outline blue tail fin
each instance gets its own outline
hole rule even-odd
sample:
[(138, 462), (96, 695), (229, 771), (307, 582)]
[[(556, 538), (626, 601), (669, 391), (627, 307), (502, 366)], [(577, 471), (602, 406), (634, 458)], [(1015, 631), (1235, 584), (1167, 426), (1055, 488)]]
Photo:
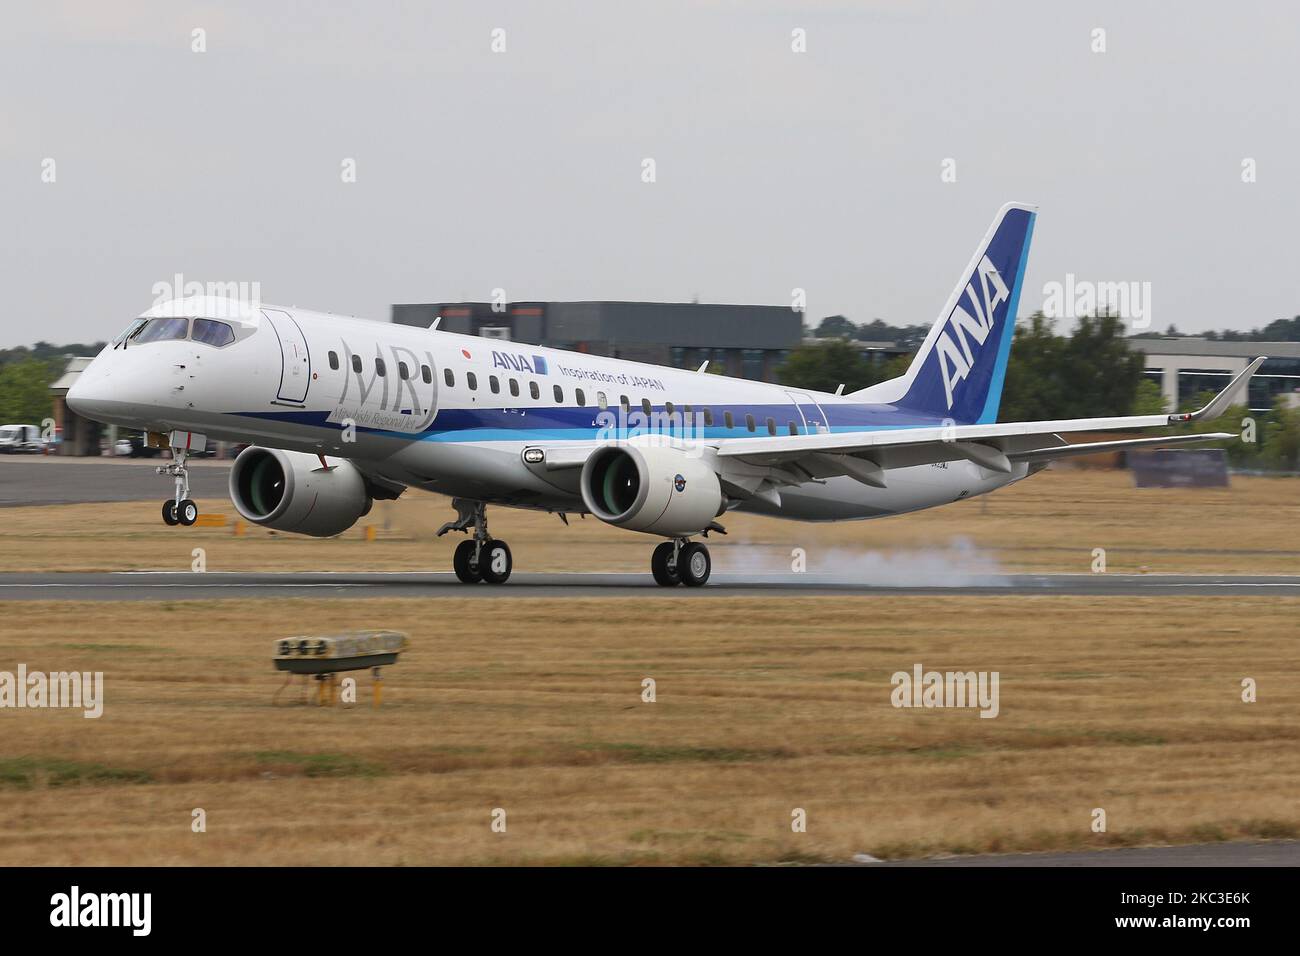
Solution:
[(1003, 206), (900, 384), (906, 390), (896, 403), (906, 408), (963, 423), (991, 423), (996, 421), (1013, 336), (1015, 319), (1036, 212), (1035, 207), (1014, 203)]

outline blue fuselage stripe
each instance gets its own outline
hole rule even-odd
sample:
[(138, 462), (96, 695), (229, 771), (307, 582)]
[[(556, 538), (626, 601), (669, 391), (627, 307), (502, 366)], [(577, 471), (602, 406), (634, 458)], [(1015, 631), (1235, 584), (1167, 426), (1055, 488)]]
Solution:
[[(847, 404), (822, 405), (825, 420), (807, 426), (794, 404), (709, 405), (714, 424), (683, 427), (680, 407), (669, 418), (663, 406), (653, 406), (649, 427), (638, 407), (620, 421), (616, 408), (604, 413), (597, 408), (565, 406), (501, 408), (441, 408), (430, 425), (418, 433), (357, 426), (357, 432), (401, 438), (411, 442), (591, 440), (610, 433), (611, 424), (619, 434), (668, 431), (667, 422), (673, 422), (672, 432), (703, 440), (771, 436), (766, 420), (774, 421), (776, 436), (789, 436), (792, 422), (797, 434), (820, 432), (840, 433), (941, 426), (944, 419), (891, 405)], [(343, 428), (340, 422), (330, 421), (328, 412), (303, 410), (232, 413), (238, 416), (337, 430)], [(702, 423), (702, 412), (695, 410), (690, 420)], [(724, 425), (728, 411), (732, 417), (732, 428)], [(747, 416), (752, 416), (755, 430), (749, 431)], [(807, 416), (813, 409), (804, 407)]]

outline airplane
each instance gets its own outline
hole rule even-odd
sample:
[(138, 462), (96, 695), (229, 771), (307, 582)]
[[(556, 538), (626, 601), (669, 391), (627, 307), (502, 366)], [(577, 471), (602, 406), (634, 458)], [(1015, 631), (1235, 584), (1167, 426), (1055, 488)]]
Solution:
[(997, 418), (1037, 207), (1010, 202), (1000, 209), (904, 375), (848, 394), (821, 392), (575, 352), (385, 323), (214, 296), (196, 296), (163, 302), (134, 319), (84, 370), (66, 397), (68, 406), (87, 418), (146, 432), (172, 449), (173, 459), (157, 471), (174, 479), (174, 492), (161, 509), (166, 524), (193, 525), (199, 512), (189, 493), (188, 459), (213, 440), (249, 444), (231, 464), (228, 492), (242, 519), (271, 529), (321, 537), (338, 535), (368, 513), (375, 500), (395, 499), (411, 487), (449, 495), (457, 515), (437, 532), (474, 532), (454, 549), (453, 570), (462, 583), (504, 583), (514, 567), (509, 545), (488, 533), (488, 504), (600, 519), (610, 525), (666, 539), (652, 550), (651, 572), (658, 585), (699, 587), (711, 576), (708, 534), (726, 532), (718, 520), (731, 510), (806, 521), (864, 520), (935, 507), (988, 493), (1039, 472), (1054, 460), (1112, 450), (1188, 444), (1236, 437), (1225, 433), (1161, 436), (1069, 444), (1059, 434), (1160, 427), (1218, 417), (1265, 358), (1257, 358), (1205, 407), (1193, 413), (1002, 423)]

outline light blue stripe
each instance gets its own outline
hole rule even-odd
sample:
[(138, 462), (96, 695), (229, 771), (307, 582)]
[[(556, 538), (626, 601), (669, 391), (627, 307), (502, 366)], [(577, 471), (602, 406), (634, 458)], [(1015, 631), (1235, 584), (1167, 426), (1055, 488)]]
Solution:
[(1003, 331), (1003, 339), (999, 344), (999, 352), (993, 378), (990, 384), (984, 407), (976, 424), (992, 424), (997, 420), (1001, 396), (1011, 348), (1013, 342), (1020, 295), (1024, 280), (1026, 266), (1036, 214), (1031, 212), (1026, 232), (1019, 266), (1008, 309), (1006, 326)]
[[(599, 429), (515, 429), (477, 428), (438, 432), (428, 432), (418, 436), (395, 432), (378, 432), (373, 434), (410, 441), (425, 441), (443, 443), (505, 441), (532, 444), (549, 441), (570, 441), (595, 440), (603, 434)], [(793, 437), (779, 430), (776, 436), (769, 435), (766, 429), (751, 433), (746, 430), (729, 430), (716, 428), (706, 428), (702, 435), (693, 431), (682, 433), (639, 431), (635, 435), (658, 434), (673, 434), (686, 440), (751, 439), (769, 439), (773, 437)], [(874, 427), (834, 426), (829, 431), (834, 434), (865, 434), (875, 432), (938, 427), (930, 425), (887, 425)], [(800, 434), (812, 434), (806, 430), (801, 430)], [(616, 437), (626, 438), (626, 432)]]

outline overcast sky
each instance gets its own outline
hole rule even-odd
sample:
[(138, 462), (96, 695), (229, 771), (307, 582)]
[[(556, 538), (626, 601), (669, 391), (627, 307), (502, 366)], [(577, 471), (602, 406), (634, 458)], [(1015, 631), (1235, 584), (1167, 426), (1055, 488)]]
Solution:
[[(932, 322), (999, 204), (1012, 198), (1040, 205), (1021, 315), (1042, 305), (1044, 284), (1073, 273), (1081, 280), (1150, 282), (1153, 326), (1247, 329), (1300, 312), (1296, 233), (1300, 196), (1294, 55), (1300, 8), (1284, 3), (1031, 2), (939, 3), (857, 0), (536, 3), (448, 2), (44, 2), (8, 6), (0, 45), (0, 206), (4, 216), (2, 345), (109, 338), (153, 302), (155, 284), (174, 280), (259, 283), (263, 300), (387, 320), (391, 303), (489, 298), (499, 286), (510, 299), (619, 299), (789, 304), (793, 288), (806, 288), (809, 320), (840, 312), (855, 321)], [(806, 53), (791, 51), (793, 30), (806, 30)], [(642, 182), (643, 159), (654, 158), (656, 182)], [(1255, 160), (1257, 182), (1242, 182), (1244, 159)], [(505, 52), (492, 52), (493, 29), (505, 30)], [(356, 182), (343, 182), (344, 160), (355, 160)], [(956, 182), (941, 177), (947, 158), (955, 160)], [(207, 52), (191, 51), (200, 28)]]

